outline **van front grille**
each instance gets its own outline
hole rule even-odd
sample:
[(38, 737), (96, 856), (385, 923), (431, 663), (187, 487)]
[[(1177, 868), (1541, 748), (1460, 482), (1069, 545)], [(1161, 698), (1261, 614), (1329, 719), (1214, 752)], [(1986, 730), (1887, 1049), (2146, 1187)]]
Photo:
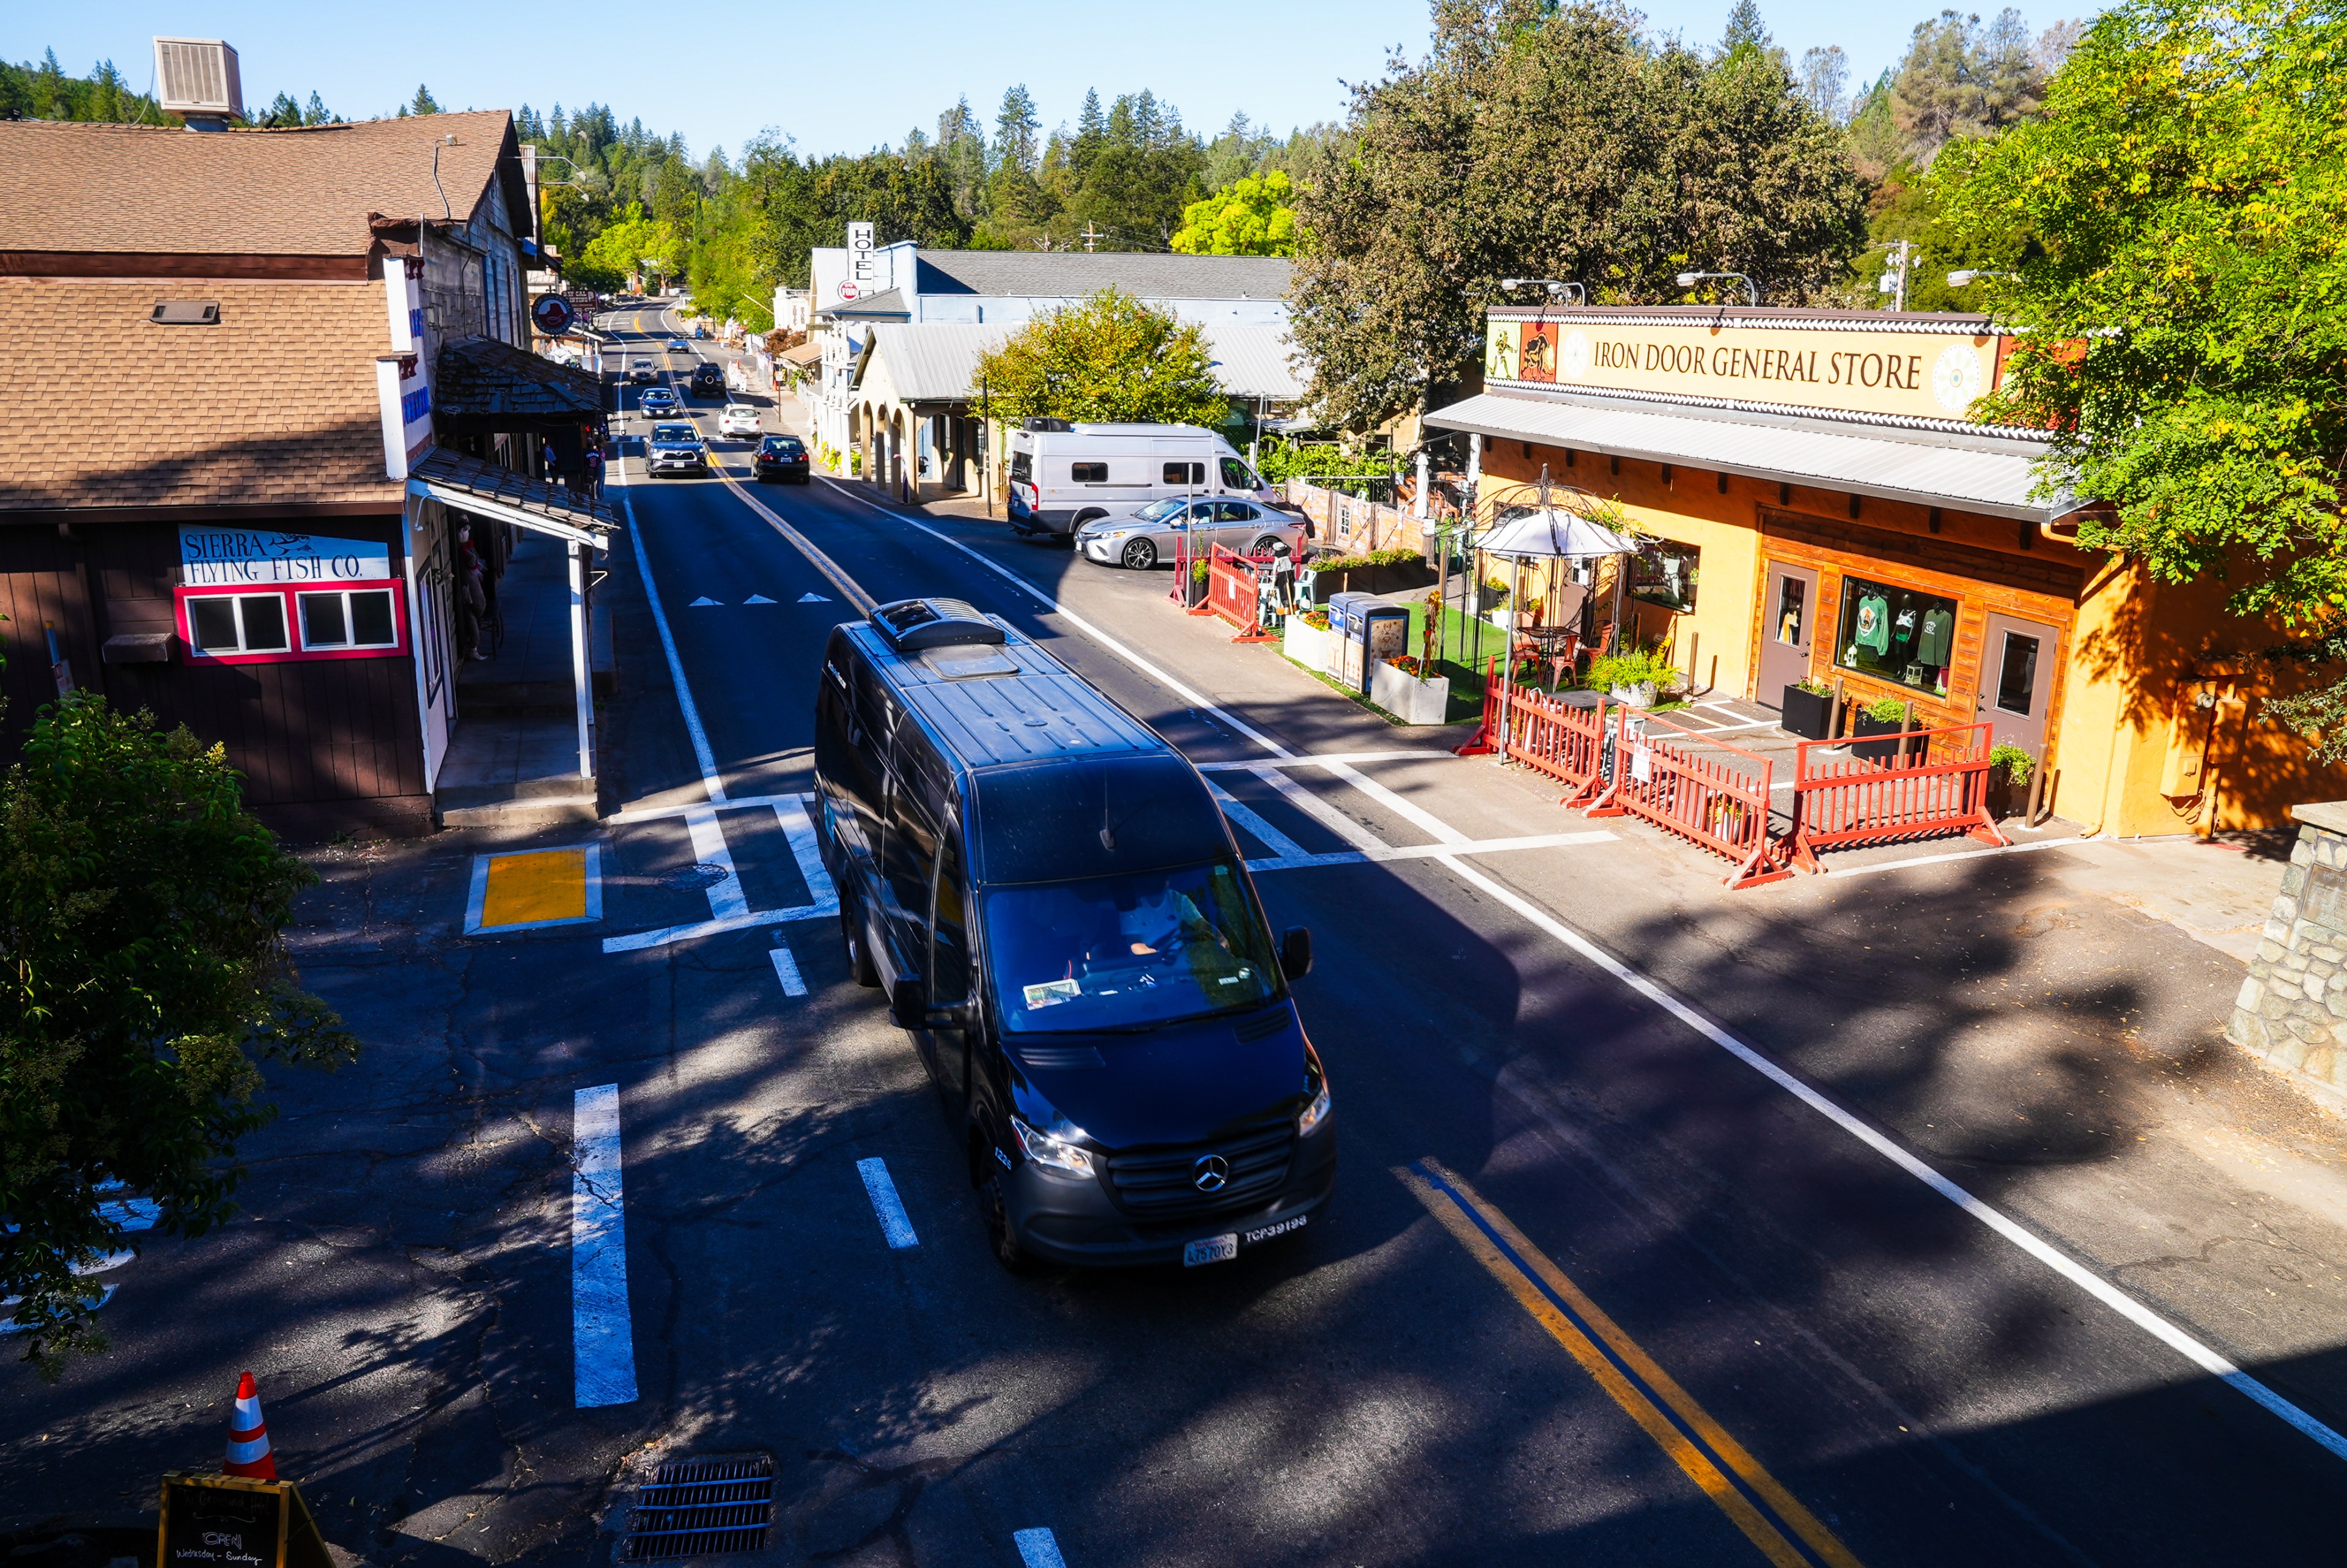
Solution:
[[(1109, 1183), (1117, 1200), (1137, 1217), (1153, 1220), (1175, 1219), (1252, 1206), (1266, 1199), (1286, 1180), (1296, 1136), (1294, 1120), (1285, 1115), (1225, 1137), (1193, 1144), (1156, 1147), (1113, 1154), (1108, 1160)], [(1210, 1160), (1222, 1161), (1222, 1184), (1208, 1190), (1198, 1185), (1202, 1174), (1213, 1171)]]

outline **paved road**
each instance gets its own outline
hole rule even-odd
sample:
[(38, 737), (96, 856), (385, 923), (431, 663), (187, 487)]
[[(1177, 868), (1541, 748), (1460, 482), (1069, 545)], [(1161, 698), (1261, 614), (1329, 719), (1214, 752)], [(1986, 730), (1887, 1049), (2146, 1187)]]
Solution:
[[(10, 1381), (36, 1431), (0, 1449), (10, 1518), (39, 1512), (30, 1491), (99, 1507), (87, 1465), (202, 1464), (235, 1364), (272, 1357), (285, 1388), (272, 1430), (323, 1495), (330, 1533), (383, 1562), (583, 1561), (615, 1487), (674, 1453), (772, 1452), (781, 1479), (777, 1562), (1040, 1564), (1255, 1563), (2184, 1563), (2324, 1560), (2347, 1529), (2347, 1460), (2285, 1421), (2347, 1422), (2336, 1140), (2207, 1061), (2195, 1032), (2239, 973), (2181, 937), (2042, 898), (2027, 855), (1720, 899), (1706, 869), (1555, 810), (1552, 797), (1334, 701), (1263, 653), (1211, 641), (1159, 601), (1167, 579), (1099, 571), (974, 520), (906, 517), (858, 487), (646, 479), (621, 468), (631, 528), (616, 564), (627, 697), (605, 720), (618, 815), (605, 829), (330, 856), (302, 962), (375, 1048), (350, 1081), (287, 1080), (288, 1118), (260, 1144), (253, 1220), (128, 1266), (114, 1360), (49, 1391)], [(953, 1134), (909, 1045), (852, 983), (794, 830), (792, 798), (810, 787), (811, 683), (824, 636), (856, 602), (942, 591), (1008, 617), (1210, 766), (1258, 859), (1354, 856), (1258, 877), (1275, 925), (1310, 925), (1321, 957), (1298, 1001), (1335, 1083), (1342, 1176), (1330, 1210), (1299, 1235), (1207, 1270), (1009, 1277), (989, 1258)], [(600, 921), (465, 938), (472, 854), (591, 839), (600, 853)], [(2163, 1069), (2225, 1109), (2265, 1103), (2264, 1143), (2303, 1157), (2287, 1183), (2210, 1153), (2138, 1080)], [(624, 1313), (581, 1322), (577, 1237), (616, 1193)], [(600, 1087), (616, 1084), (618, 1137), (607, 1167), (584, 1140)], [(1918, 1176), (1936, 1170), (1990, 1209), (1970, 1214)], [(2246, 1363), (2235, 1388), (2193, 1363), (2193, 1353)]]

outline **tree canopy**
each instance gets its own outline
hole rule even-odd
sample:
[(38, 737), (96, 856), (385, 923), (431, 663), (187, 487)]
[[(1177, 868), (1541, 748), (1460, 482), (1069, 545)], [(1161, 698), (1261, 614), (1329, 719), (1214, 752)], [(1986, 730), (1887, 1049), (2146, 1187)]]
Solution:
[(1244, 177), (1184, 209), (1183, 227), (1171, 237), (1172, 251), (1197, 254), (1284, 256), (1295, 254), (1296, 234), (1293, 181), (1284, 170), (1271, 169), (1261, 175)]
[[(2347, 531), (2341, 516), (2340, 470), (2347, 453), (2347, 15), (2309, 0), (2244, 0), (2220, 12), (2182, 0), (2128, 0), (2096, 21), (2047, 88), (2045, 114), (1989, 140), (1952, 145), (1932, 169), (1943, 222), (1957, 238), (2004, 258), (1986, 288), (1995, 314), (2022, 332), (2004, 384), (1980, 416), (2051, 428), (2055, 439), (2043, 483), (2102, 503), (2080, 526), (2082, 546), (2118, 550), (2164, 582), (2227, 579), (2237, 613), (2269, 622), (2327, 658), (2347, 657)], [(2347, 754), (2347, 726), (2330, 743)]]
[(0, 1293), (16, 1297), (12, 1322), (26, 1333), (26, 1355), (53, 1373), (65, 1354), (105, 1346), (89, 1316), (102, 1291), (74, 1267), (123, 1244), (108, 1193), (126, 1190), (158, 1203), (161, 1233), (199, 1235), (231, 1212), (237, 1140), (268, 1121), (256, 1058), (333, 1066), (354, 1053), (355, 1043), (323, 1004), (295, 988), (278, 940), (295, 893), (315, 878), (242, 809), (240, 787), (220, 748), (111, 711), (101, 698), (73, 694), (43, 711), (24, 744), (24, 760), (0, 779), (0, 947), (9, 957), (0, 1002)]
[(1013, 424), (1031, 416), (1053, 416), (1073, 421), (1176, 423), (1214, 426), (1225, 420), (1230, 404), (1214, 374), (1210, 352), (1200, 328), (1122, 292), (1109, 289), (1078, 304), (1036, 317), (999, 348), (980, 356), (979, 379), (989, 416)]

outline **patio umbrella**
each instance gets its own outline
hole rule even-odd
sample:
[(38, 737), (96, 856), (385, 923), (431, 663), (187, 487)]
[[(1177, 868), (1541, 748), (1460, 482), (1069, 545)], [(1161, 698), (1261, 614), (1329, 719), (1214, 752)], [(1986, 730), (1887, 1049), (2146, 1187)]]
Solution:
[[(1481, 552), (1522, 563), (1536, 559), (1551, 561), (1632, 556), (1638, 552), (1635, 541), (1583, 514), (1576, 503), (1597, 506), (1596, 498), (1577, 488), (1553, 501), (1544, 466), (1542, 480), (1542, 507), (1493, 526), (1474, 546)], [(1504, 740), (1512, 690), (1513, 651), (1512, 639), (1501, 691), (1501, 757), (1505, 757)], [(1611, 623), (1620, 626), (1624, 572), (1616, 570)]]

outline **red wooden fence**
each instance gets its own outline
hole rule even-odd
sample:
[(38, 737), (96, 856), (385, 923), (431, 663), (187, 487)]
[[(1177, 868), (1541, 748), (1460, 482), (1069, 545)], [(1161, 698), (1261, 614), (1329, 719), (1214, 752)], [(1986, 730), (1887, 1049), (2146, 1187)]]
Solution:
[[(1769, 824), (1773, 764), (1769, 759), (1658, 714), (1620, 707), (1610, 782), (1585, 812), (1590, 817), (1635, 815), (1729, 860), (1735, 866), (1724, 882), (1730, 889), (1757, 886), (1791, 876)], [(1698, 743), (1727, 756), (1705, 755), (1693, 743)]]
[(1804, 742), (1799, 745), (1790, 852), (1803, 870), (1821, 871), (1817, 851), (1960, 832), (1998, 846), (2007, 845), (1986, 805), (1991, 725), (1973, 724), (1909, 732), (1902, 737), (1882, 737), (1904, 742), (1905, 753), (1881, 761), (1854, 756), (1827, 757), (1811, 754), (1850, 742)]
[(1604, 697), (1594, 706), (1581, 706), (1520, 686), (1501, 702), (1494, 659), (1487, 678), (1485, 723), (1479, 735), (1497, 738), (1504, 725), (1504, 755), (1566, 784), (1567, 792), (1559, 804), (1568, 807), (1587, 804), (1603, 787), (1602, 773), (1608, 705)]
[(1221, 546), (1214, 546), (1209, 559), (1209, 590), (1206, 607), (1233, 625), (1239, 633), (1235, 641), (1254, 642), (1276, 641), (1276, 634), (1264, 629), (1260, 621), (1258, 565), (1267, 568), (1276, 558), (1270, 555), (1256, 557), (1245, 556)]

